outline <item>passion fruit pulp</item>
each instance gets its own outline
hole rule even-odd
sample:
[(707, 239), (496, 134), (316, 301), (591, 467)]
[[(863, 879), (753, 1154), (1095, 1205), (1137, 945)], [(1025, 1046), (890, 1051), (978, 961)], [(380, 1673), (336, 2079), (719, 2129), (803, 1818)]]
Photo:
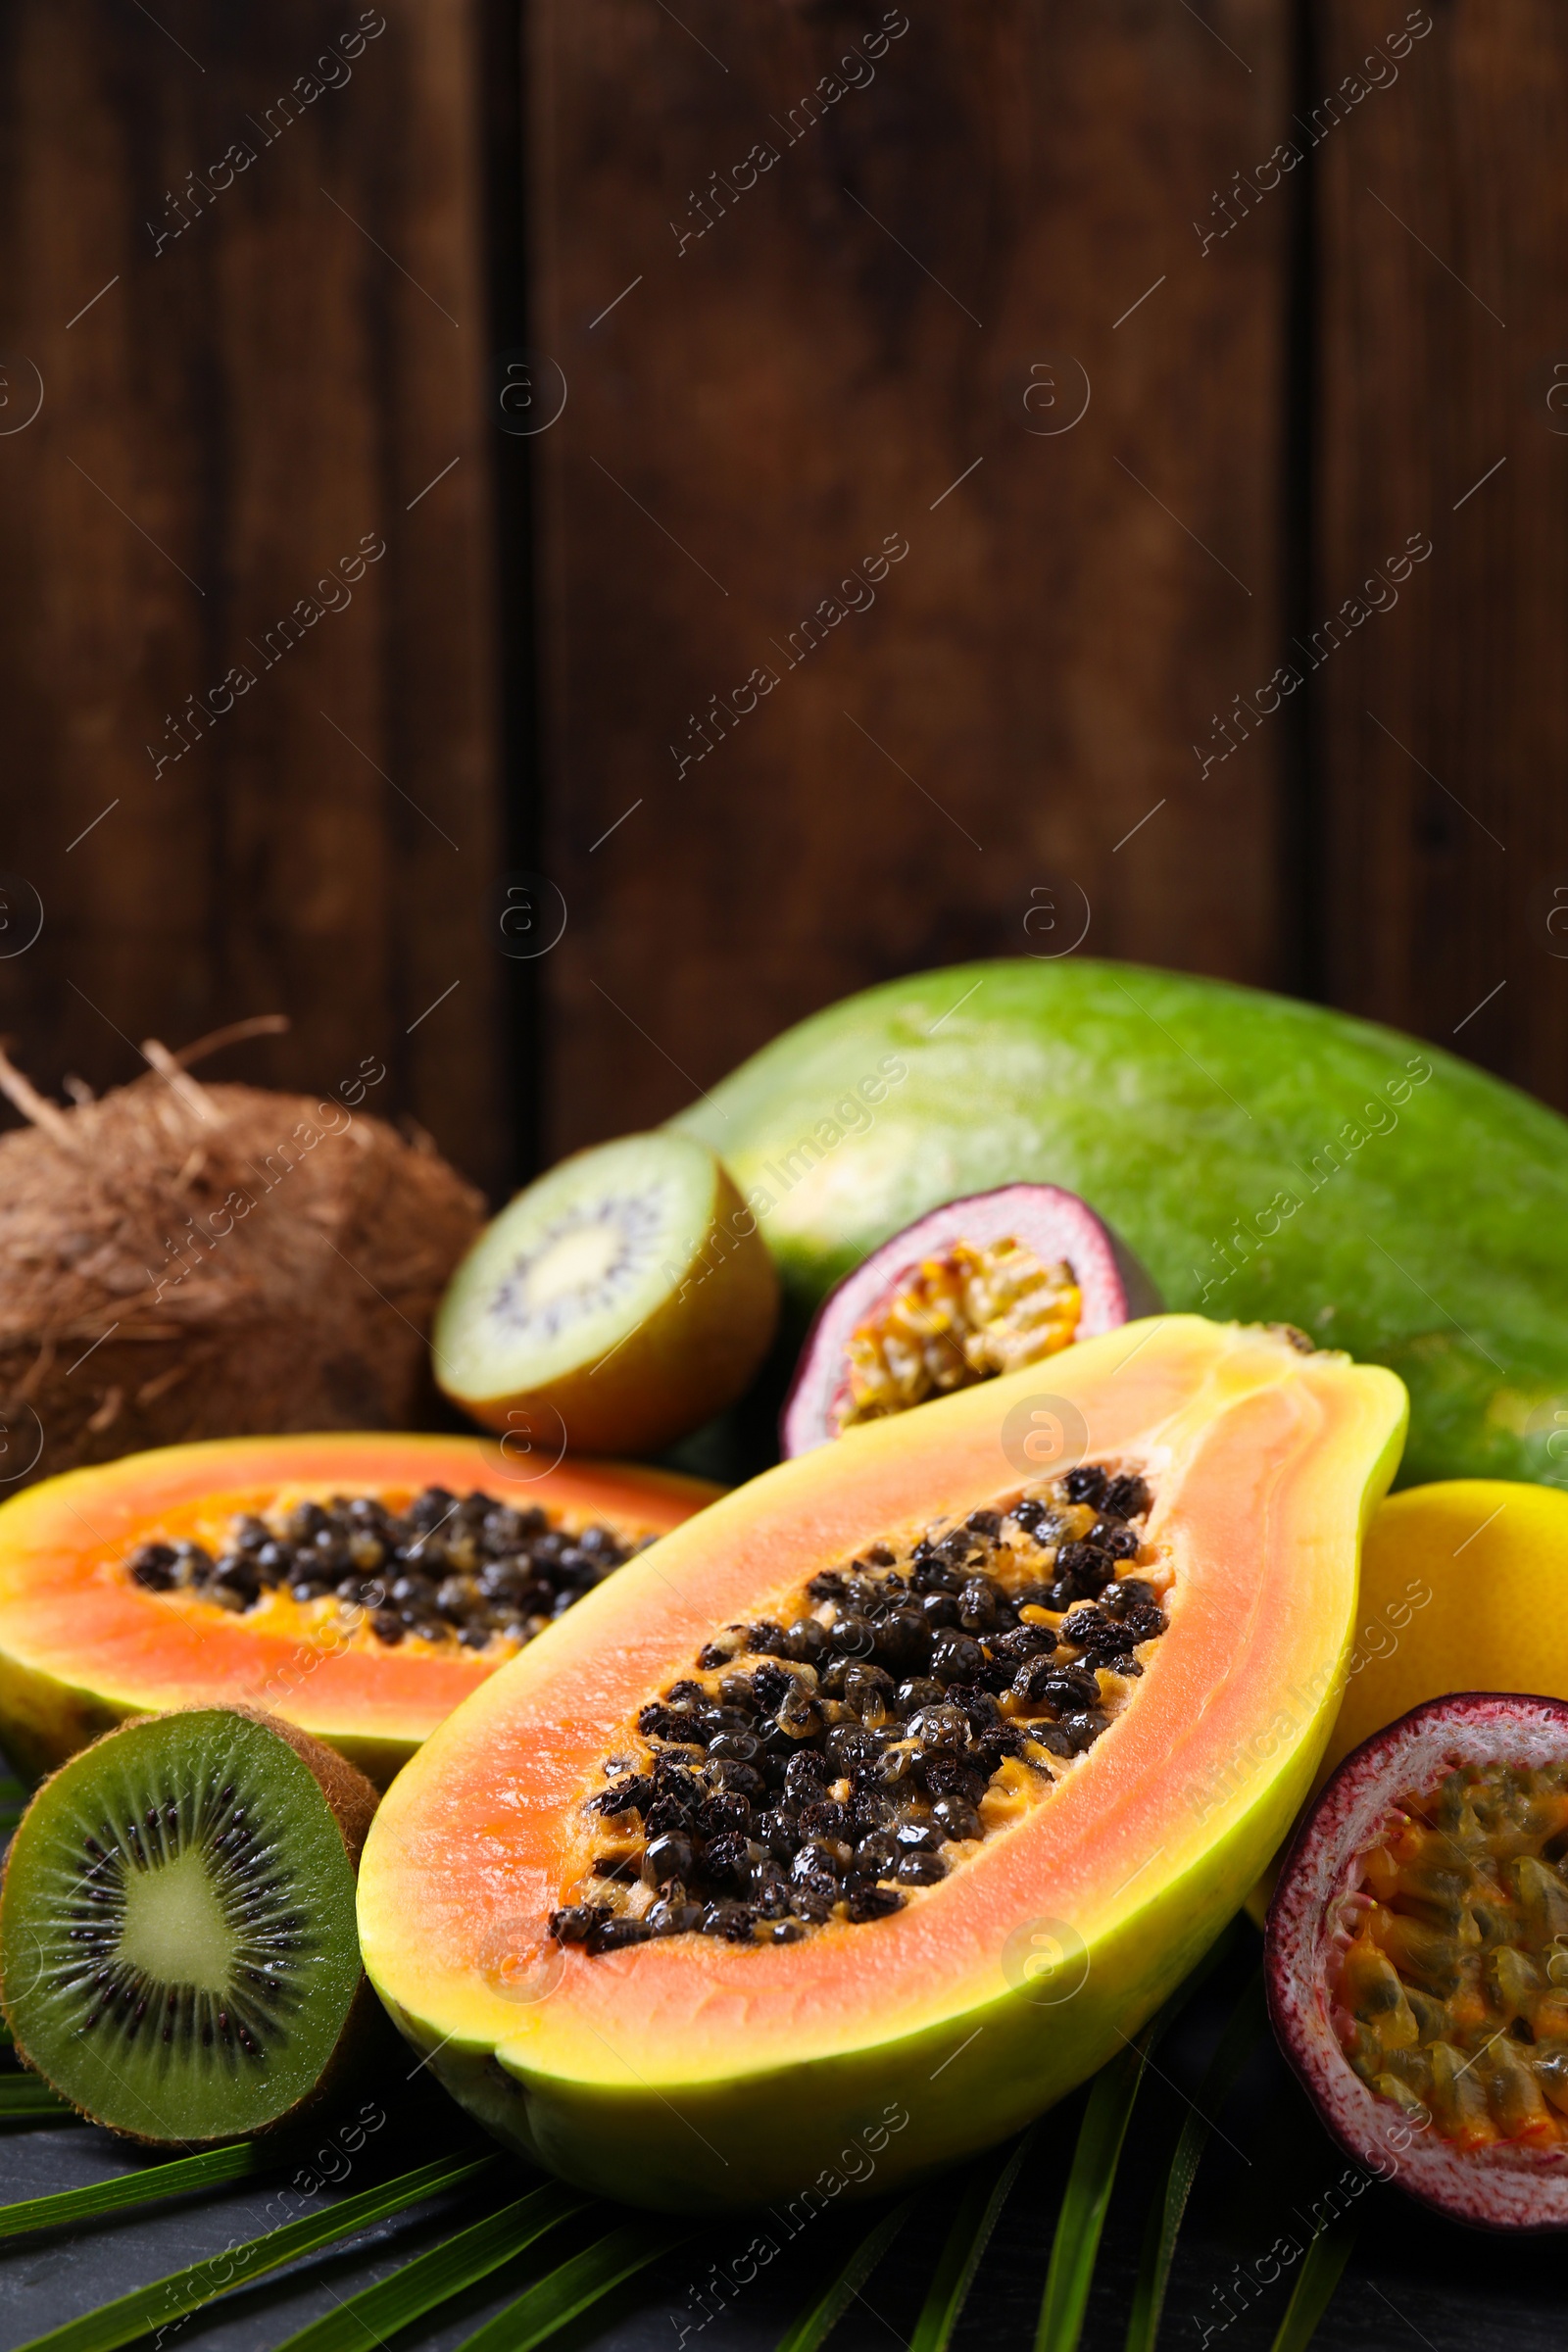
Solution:
[(1417, 1708), (1364, 1742), (1339, 1768), (1294, 1840), (1268, 1916), (1266, 1964), (1271, 2016), (1281, 2043), (1329, 2130), (1353, 2157), (1450, 2218), (1490, 2229), (1537, 2231), (1568, 2228), (1568, 1703), (1510, 1693), (1461, 1693)]
[(826, 1298), (808, 1336), (781, 1424), (782, 1451), (791, 1458), (862, 1423), (896, 1414), (943, 1395), (1042, 1362), (1069, 1346), (1159, 1308), (1160, 1301), (1149, 1275), (1094, 1210), (1076, 1196), (1050, 1185), (1016, 1184), (950, 1202), (910, 1224), (867, 1257)]

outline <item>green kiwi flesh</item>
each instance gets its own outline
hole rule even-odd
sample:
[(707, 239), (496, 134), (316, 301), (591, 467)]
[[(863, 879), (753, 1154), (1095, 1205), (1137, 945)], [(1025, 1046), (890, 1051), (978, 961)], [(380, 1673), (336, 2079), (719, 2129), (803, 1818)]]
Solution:
[(455, 1273), (435, 1321), (431, 1347), (436, 1377), (448, 1396), (488, 1426), (512, 1430), (544, 1456), (553, 1443), (593, 1452), (647, 1451), (670, 1443), (725, 1409), (749, 1383), (770, 1345), (777, 1314), (779, 1285), (758, 1224), (714, 1154), (689, 1137), (663, 1132), (629, 1136), (573, 1155), (517, 1196), (486, 1228)]
[(210, 1706), (136, 1721), (113, 1731), (69, 1761), (36, 1791), (14, 1837), (0, 1892), (0, 1995), (21, 2057), (92, 2121), (150, 2143), (191, 2146), (264, 2132), (314, 2100), (358, 2038), (367, 2005), (355, 1922), (356, 1860), (376, 1797), (362, 1775), (301, 1733), (248, 1710)]

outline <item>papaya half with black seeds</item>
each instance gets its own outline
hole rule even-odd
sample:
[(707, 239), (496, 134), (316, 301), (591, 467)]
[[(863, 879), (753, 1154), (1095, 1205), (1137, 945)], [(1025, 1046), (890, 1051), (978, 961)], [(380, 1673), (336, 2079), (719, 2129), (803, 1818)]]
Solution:
[(503, 1441), (379, 1432), (220, 1440), (162, 1448), (56, 1476), (0, 1504), (0, 1745), (19, 1771), (39, 1776), (128, 1717), (224, 1701), (263, 1708), (321, 1740), (382, 1786), (446, 1714), (581, 1594), (720, 1492), (703, 1482), (637, 1465), (570, 1460), (543, 1467), (530, 1447)]
[(391, 1787), (368, 1841), (358, 1898), (365, 1965), (394, 2019), (447, 2087), (500, 2137), (573, 2182), (652, 2207), (696, 2210), (816, 2197), (850, 2143), (874, 2151), (857, 2185), (874, 2194), (1000, 2139), (1091, 2075), (1155, 2010), (1235, 1911), (1306, 1792), (1337, 1707), (1353, 1628), (1360, 1537), (1399, 1459), (1406, 1396), (1394, 1374), (1312, 1349), (1298, 1335), (1176, 1315), (1128, 1324), (1033, 1367), (852, 1431), (738, 1489), (586, 1597), (454, 1712)]

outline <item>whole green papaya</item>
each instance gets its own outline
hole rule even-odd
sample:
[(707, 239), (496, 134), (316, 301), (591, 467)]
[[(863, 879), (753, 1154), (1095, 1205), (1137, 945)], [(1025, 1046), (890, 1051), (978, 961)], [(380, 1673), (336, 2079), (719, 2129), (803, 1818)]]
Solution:
[(814, 1015), (769, 1045), (673, 1122), (717, 1150), (761, 1224), (800, 1315), (873, 1247), (935, 1203), (1016, 1180), (1050, 1181), (1079, 1193), (1109, 1220), (1149, 1268), (1169, 1305), (1229, 1319), (1294, 1322), (1317, 1343), (1395, 1369), (1409, 1387), (1413, 1417), (1401, 1480), (1495, 1476), (1568, 1484), (1568, 1122), (1508, 1085), (1412, 1038), (1301, 1002), (1133, 964), (1077, 958), (981, 962), (891, 981)]

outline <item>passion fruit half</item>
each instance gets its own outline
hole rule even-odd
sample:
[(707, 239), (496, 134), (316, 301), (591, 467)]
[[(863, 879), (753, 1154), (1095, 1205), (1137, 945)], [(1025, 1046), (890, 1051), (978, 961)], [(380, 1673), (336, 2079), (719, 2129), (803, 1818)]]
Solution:
[(880, 1419), (995, 1376), (1017, 1371), (1136, 1317), (1159, 1311), (1162, 1302), (1150, 1276), (1102, 1219), (1077, 1196), (1054, 1186), (1019, 1183), (951, 1201), (901, 1230), (843, 1280), (822, 1303), (806, 1342), (781, 1424), (782, 1451), (792, 1458), (868, 1420)]
[(1266, 1970), (1270, 2013), (1278, 2038), (1330, 2132), (1353, 2158), (1449, 2218), (1493, 2230), (1536, 2232), (1568, 2229), (1568, 1705), (1546, 1696), (1466, 1692), (1420, 1706), (1366, 1740), (1341, 1765), (1297, 1835), (1267, 1918)]

